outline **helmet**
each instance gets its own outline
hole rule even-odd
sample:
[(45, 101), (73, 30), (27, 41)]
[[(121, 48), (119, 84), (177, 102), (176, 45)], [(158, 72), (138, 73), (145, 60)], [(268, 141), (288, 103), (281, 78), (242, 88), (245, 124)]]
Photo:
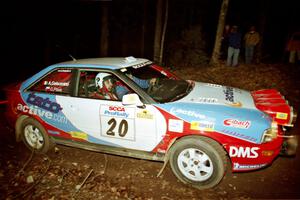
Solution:
[(98, 73), (95, 79), (96, 88), (97, 87), (102, 88), (103, 86), (103, 81), (108, 79), (111, 75), (107, 73), (103, 73), (102, 72)]

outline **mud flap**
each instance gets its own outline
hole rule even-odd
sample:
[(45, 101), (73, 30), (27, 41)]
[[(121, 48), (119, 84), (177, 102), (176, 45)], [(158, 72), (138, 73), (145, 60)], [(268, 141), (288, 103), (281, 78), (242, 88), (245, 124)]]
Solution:
[(284, 139), (281, 150), (280, 155), (283, 156), (294, 156), (296, 154), (298, 143), (298, 136), (291, 136), (293, 137), (286, 138)]
[(157, 175), (158, 178), (160, 175), (161, 175), (167, 164), (169, 159), (169, 154), (168, 152), (165, 156), (164, 161), (164, 163), (162, 167)]
[(175, 143), (176, 139), (175, 139), (171, 142), (170, 143), (167, 149), (164, 159), (164, 163), (162, 167), (157, 175), (158, 178), (162, 173), (165, 168), (166, 167), (169, 160), (170, 154), (170, 150), (171, 146)]

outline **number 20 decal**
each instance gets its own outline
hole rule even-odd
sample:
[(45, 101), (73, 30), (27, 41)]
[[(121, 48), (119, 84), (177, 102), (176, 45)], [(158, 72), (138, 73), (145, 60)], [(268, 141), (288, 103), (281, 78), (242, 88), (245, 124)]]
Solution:
[[(118, 130), (117, 130), (120, 137), (124, 137), (127, 134), (128, 130), (128, 123), (125, 119), (121, 120), (118, 126)], [(115, 129), (117, 125), (117, 122), (115, 118), (111, 118), (108, 122), (108, 125), (110, 125), (109, 129), (107, 130), (106, 134), (111, 136), (115, 136)]]

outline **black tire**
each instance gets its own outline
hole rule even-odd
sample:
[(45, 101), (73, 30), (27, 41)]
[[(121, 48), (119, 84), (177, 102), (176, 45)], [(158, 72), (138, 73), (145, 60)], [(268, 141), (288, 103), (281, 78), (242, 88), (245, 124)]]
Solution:
[[(170, 162), (171, 168), (173, 172), (179, 180), (186, 184), (188, 184), (198, 189), (204, 189), (211, 188), (215, 186), (221, 181), (225, 174), (226, 170), (226, 153), (220, 144), (210, 138), (198, 136), (188, 136), (181, 139), (174, 144), (170, 150)], [(191, 154), (195, 154), (191, 158)]]
[(29, 149), (33, 150), (38, 153), (45, 153), (51, 148), (53, 144), (49, 137), (44, 128), (39, 122), (32, 118), (27, 118), (22, 122), (21, 129), (21, 136), (22, 140)]

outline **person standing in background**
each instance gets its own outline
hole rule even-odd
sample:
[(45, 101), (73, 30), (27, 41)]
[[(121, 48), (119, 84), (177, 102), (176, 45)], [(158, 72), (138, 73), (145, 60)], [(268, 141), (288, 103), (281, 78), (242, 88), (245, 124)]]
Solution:
[(286, 51), (290, 52), (289, 53), (289, 63), (295, 64), (296, 63), (300, 63), (300, 32), (296, 32), (292, 34), (292, 35), (289, 39), (286, 46)]
[(253, 58), (255, 51), (255, 49), (260, 40), (260, 36), (258, 32), (257, 31), (256, 33), (255, 26), (251, 26), (249, 31), (245, 34), (244, 38), (245, 42), (245, 63), (248, 64), (252, 64), (253, 62)]
[(233, 26), (231, 29), (231, 31), (228, 36), (228, 45), (227, 62), (227, 66), (237, 66), (238, 64), (239, 55), (240, 51), (241, 43), (241, 34), (238, 30), (238, 28), (237, 26)]
[(231, 29), (230, 31), (230, 25), (226, 25), (224, 29), (222, 38), (221, 51), (221, 58), (222, 60), (226, 60), (227, 56), (228, 46), (228, 37), (230, 33)]

